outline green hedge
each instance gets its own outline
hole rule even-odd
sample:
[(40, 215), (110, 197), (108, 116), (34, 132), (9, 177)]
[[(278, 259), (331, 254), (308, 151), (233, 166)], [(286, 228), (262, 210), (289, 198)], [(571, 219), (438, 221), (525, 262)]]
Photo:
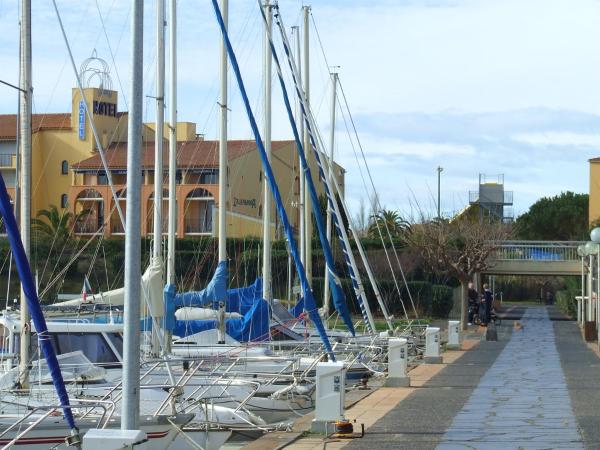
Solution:
[(431, 316), (437, 318), (448, 318), (449, 315), (453, 307), (453, 292), (452, 288), (447, 286), (441, 285), (432, 285), (432, 295)]
[(575, 317), (577, 313), (577, 302), (575, 296), (579, 294), (572, 291), (568, 289), (557, 291), (555, 296), (557, 304), (562, 311), (566, 314), (570, 315), (571, 317)]

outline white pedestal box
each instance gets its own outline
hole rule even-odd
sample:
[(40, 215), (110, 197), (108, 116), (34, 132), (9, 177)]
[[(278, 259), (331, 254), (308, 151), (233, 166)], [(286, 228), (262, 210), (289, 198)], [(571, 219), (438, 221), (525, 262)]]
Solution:
[(448, 322), (448, 338), (447, 349), (460, 349), (459, 332), (460, 321), (450, 320)]
[(440, 355), (440, 329), (437, 327), (428, 327), (425, 332), (426, 336), (426, 342), (424, 358), (424, 362), (428, 364), (438, 364), (442, 363), (442, 358)]
[(146, 444), (147, 438), (146, 434), (140, 430), (103, 429), (90, 429), (84, 436), (82, 449), (85, 450), (145, 450), (148, 448)]
[(334, 428), (333, 422), (344, 419), (345, 383), (345, 372), (343, 362), (322, 362), (317, 364), (316, 369), (316, 400), (315, 415), (311, 427), (311, 432), (322, 433), (332, 432)]
[(385, 385), (389, 387), (406, 387), (410, 386), (410, 379), (407, 375), (408, 344), (406, 339), (402, 338), (392, 338), (388, 340), (388, 376), (386, 380)]

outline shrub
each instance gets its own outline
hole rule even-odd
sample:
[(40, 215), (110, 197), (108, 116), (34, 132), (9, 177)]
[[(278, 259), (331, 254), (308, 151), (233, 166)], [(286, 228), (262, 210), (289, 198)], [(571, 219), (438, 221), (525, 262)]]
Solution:
[(453, 307), (453, 291), (450, 287), (443, 285), (432, 285), (432, 294), (431, 315), (436, 318), (448, 318), (449, 314)]
[(576, 293), (568, 289), (556, 291), (556, 302), (560, 309), (566, 314), (572, 317), (576, 316), (577, 310), (577, 302), (575, 298)]

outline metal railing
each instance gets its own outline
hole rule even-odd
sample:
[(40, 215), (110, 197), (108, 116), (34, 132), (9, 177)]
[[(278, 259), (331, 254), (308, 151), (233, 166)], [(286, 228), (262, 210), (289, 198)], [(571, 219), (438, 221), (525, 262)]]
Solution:
[(7, 153), (0, 153), (0, 167), (3, 168), (16, 168), (16, 156), (15, 154)]
[(77, 234), (94, 234), (99, 231), (102, 227), (96, 223), (84, 221), (80, 222), (77, 222), (74, 227), (74, 232)]
[(202, 219), (200, 218), (190, 218), (186, 217), (184, 222), (185, 224), (185, 234), (212, 234), (212, 222), (211, 218)]
[(579, 245), (585, 244), (585, 242), (571, 241), (505, 241), (495, 244), (496, 248), (490, 256), (490, 259), (496, 260), (517, 261), (577, 261), (581, 258), (577, 253), (577, 249)]

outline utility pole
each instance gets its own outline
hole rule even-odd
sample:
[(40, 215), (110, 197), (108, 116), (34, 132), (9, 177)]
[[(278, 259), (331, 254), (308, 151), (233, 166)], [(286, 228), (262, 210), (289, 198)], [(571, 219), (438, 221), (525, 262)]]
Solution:
[(438, 188), (437, 203), (437, 218), (441, 220), (441, 173), (444, 169), (440, 166), (437, 167), (438, 181), (438, 185), (437, 183)]

